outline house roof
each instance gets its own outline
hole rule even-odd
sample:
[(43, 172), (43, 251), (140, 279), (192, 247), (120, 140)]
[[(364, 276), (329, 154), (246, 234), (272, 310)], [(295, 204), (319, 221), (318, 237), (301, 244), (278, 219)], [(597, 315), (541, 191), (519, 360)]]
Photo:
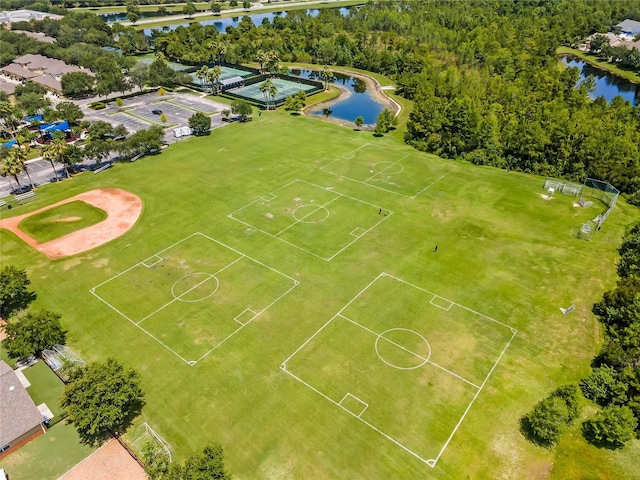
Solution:
[(55, 43), (56, 39), (48, 36), (43, 33), (37, 32), (33, 32), (18, 30), (12, 30), (13, 33), (21, 34), (41, 42), (46, 43)]
[(41, 424), (43, 418), (40, 412), (13, 370), (4, 362), (0, 360), (0, 447), (9, 444), (15, 439)]
[[(9, 82), (6, 81), (0, 78), (0, 91), (4, 92), (8, 94), (13, 94), (15, 90), (16, 86), (16, 84)], [(1, 480), (1, 476), (0, 479)]]
[(615, 26), (615, 27), (620, 29), (623, 32), (640, 32), (640, 22), (634, 20), (626, 19), (625, 20)]
[(26, 79), (28, 79), (39, 76), (40, 74), (27, 69), (18, 64), (12, 63), (2, 68), (1, 71), (9, 75), (11, 75)]
[(37, 77), (31, 78), (31, 81), (41, 85), (48, 89), (53, 90), (57, 92), (62, 92), (61, 82), (51, 75), (47, 73)]

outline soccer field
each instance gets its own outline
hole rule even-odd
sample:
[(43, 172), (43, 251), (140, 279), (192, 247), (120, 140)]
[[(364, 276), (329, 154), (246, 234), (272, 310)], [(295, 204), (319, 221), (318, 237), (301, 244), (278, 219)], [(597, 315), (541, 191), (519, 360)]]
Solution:
[[(384, 138), (284, 112), (268, 112), (246, 124), (236, 123), (172, 145), (157, 156), (117, 166), (99, 175), (81, 174), (66, 182), (40, 187), (35, 201), (0, 215), (19, 215), (94, 188), (115, 187), (137, 194), (144, 202), (141, 217), (129, 232), (103, 246), (69, 258), (52, 260), (0, 229), (1, 261), (27, 268), (38, 298), (35, 306), (60, 312), (71, 346), (87, 361), (115, 358), (140, 372), (147, 402), (136, 428), (145, 422), (168, 442), (180, 461), (212, 440), (224, 445), (227, 469), (238, 479), (335, 478), (365, 479), (536, 478), (540, 466), (550, 462), (567, 472), (582, 459), (606, 467), (612, 478), (638, 478), (626, 453), (602, 451), (581, 442), (578, 428), (563, 441), (575, 460), (531, 445), (519, 433), (519, 418), (550, 391), (585, 375), (601, 338), (590, 307), (615, 280), (616, 244), (637, 213), (622, 200), (589, 243), (570, 236), (580, 225), (596, 216), (601, 206), (575, 207), (575, 198), (556, 193), (552, 200), (542, 198), (544, 178), (445, 160), (416, 151), (393, 138)], [(559, 309), (573, 304), (576, 309), (566, 317)]]

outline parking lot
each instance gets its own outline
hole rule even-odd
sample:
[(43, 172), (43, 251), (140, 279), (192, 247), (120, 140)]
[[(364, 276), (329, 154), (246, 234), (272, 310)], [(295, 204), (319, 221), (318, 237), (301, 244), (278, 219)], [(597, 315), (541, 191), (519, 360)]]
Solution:
[[(95, 111), (84, 106), (85, 119), (92, 121), (102, 120), (110, 123), (115, 126), (124, 125), (131, 133), (157, 125), (168, 129), (164, 139), (170, 142), (174, 140), (172, 129), (188, 125), (188, 120), (195, 112), (201, 112), (212, 117), (212, 128), (223, 125), (220, 112), (229, 106), (199, 96), (183, 93), (172, 93), (160, 96), (157, 92), (153, 92), (125, 99), (123, 104), (120, 108), (113, 102), (107, 103), (107, 108)], [(166, 116), (166, 122), (162, 122), (162, 115)]]

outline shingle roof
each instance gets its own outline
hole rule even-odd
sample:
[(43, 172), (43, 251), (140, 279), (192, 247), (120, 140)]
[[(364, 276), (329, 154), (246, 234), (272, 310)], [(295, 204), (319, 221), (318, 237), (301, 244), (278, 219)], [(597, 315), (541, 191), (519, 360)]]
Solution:
[(40, 425), (43, 419), (42, 415), (13, 370), (4, 362), (0, 360), (0, 447), (9, 444), (15, 439), (37, 426)]
[(621, 31), (628, 32), (633, 32), (640, 31), (640, 22), (628, 19), (625, 19), (625, 20), (615, 26), (616, 28), (620, 28)]
[(32, 82), (39, 84), (49, 89), (54, 90), (58, 92), (62, 92), (61, 82), (51, 75), (44, 73), (46, 74), (31, 79)]
[(0, 91), (4, 92), (8, 94), (12, 94), (15, 92), (16, 84), (8, 82), (2, 79), (0, 79)]
[(56, 39), (48, 36), (43, 33), (37, 32), (33, 32), (18, 30), (12, 30), (13, 33), (21, 34), (36, 40), (40, 42), (47, 43), (55, 43)]
[(22, 78), (29, 79), (41, 75), (40, 73), (36, 73), (29, 70), (25, 68), (18, 64), (13, 63), (6, 66), (1, 69), (2, 72)]

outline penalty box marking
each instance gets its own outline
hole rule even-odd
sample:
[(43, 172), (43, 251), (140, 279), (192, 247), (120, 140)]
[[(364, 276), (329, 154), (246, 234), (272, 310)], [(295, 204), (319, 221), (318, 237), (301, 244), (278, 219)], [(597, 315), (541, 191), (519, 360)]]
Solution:
[[(360, 418), (361, 416), (366, 410), (369, 406), (370, 405), (366, 403), (356, 396), (348, 392), (338, 403), (338, 405), (342, 407), (345, 410), (356, 417), (356, 418)], [(353, 399), (364, 406), (361, 411), (357, 414), (344, 406), (342, 404), (347, 398), (351, 398)]]
[(332, 403), (347, 411), (374, 430), (410, 454), (433, 469), (446, 449), (481, 392), (517, 334), (517, 330), (508, 325), (455, 302), (450, 303), (475, 314), (486, 320), (506, 328), (513, 333), (493, 364), (482, 383), (478, 386), (459, 376), (429, 361), (428, 363), (437, 367), (475, 387), (476, 391), (454, 428), (435, 458), (424, 458), (375, 426), (344, 408), (341, 404), (349, 394), (344, 397), (339, 403), (287, 369), (287, 363), (303, 349), (319, 334), (337, 318), (342, 318), (355, 324), (366, 330), (368, 329), (344, 316), (342, 312), (352, 304), (381, 277), (388, 277), (426, 293), (438, 297), (438, 296), (424, 289), (392, 275), (382, 272), (355, 296), (337, 313), (304, 342), (288, 357), (280, 364), (280, 369), (295, 379)]
[[(252, 319), (243, 324), (196, 360), (188, 360), (174, 350), (165, 343), (143, 327), (137, 322), (130, 318), (113, 305), (96, 293), (96, 289), (116, 278), (124, 275), (138, 266), (142, 265), (142, 261), (112, 277), (102, 282), (89, 290), (93, 295), (113, 310), (119, 314), (165, 348), (190, 366), (196, 365), (200, 361), (207, 357), (212, 352), (221, 346), (258, 316), (268, 309), (293, 290), (301, 282), (227, 245), (199, 232), (196, 232), (167, 247), (156, 254), (148, 258), (159, 257), (163, 253), (195, 236), (201, 236), (240, 255), (240, 257), (218, 271), (222, 271), (239, 260), (245, 258), (290, 280), (294, 284), (261, 310), (255, 313)], [(241, 316), (244, 312), (242, 312), (237, 318)]]
[(163, 261), (163, 258), (158, 255), (154, 255), (142, 261), (141, 264), (148, 268), (149, 268)]
[(351, 232), (350, 231), (350, 235), (354, 236), (358, 238), (359, 238), (367, 232), (368, 231), (360, 227), (358, 227)]
[(449, 312), (450, 308), (455, 304), (453, 302), (443, 298), (437, 295), (434, 295), (432, 299), (430, 300), (430, 304), (442, 309)]
[[(368, 229), (361, 229), (365, 231), (329, 257), (324, 257), (285, 239), (280, 237), (281, 231), (275, 235), (260, 228), (237, 218), (234, 215), (262, 200), (265, 196), (259, 198), (228, 214), (227, 217), (245, 225), (254, 230), (279, 240), (324, 261), (330, 261), (349, 247), (362, 236), (370, 231), (383, 221), (392, 215), (394, 212), (355, 197), (350, 196), (339, 192), (334, 191), (333, 187), (324, 187), (310, 183), (300, 179), (296, 179), (275, 190), (277, 192), (293, 184), (298, 182), (336, 194), (337, 196), (334, 200), (342, 197), (350, 199), (350, 200), (372, 206), (374, 210), (382, 210), (386, 213), (382, 218)], [(277, 197), (273, 192), (270, 195)]]
[[(382, 171), (377, 173), (363, 181), (341, 174), (334, 172), (329, 168), (334, 164), (346, 160), (354, 159), (356, 152), (368, 146), (373, 146), (369, 142), (360, 147), (333, 161), (321, 167), (320, 170), (324, 170), (334, 175), (351, 180), (357, 183), (388, 192), (409, 199), (414, 199), (419, 195), (423, 193), (434, 185), (454, 170), (453, 168), (448, 171), (428, 184), (413, 195), (407, 195), (369, 183), (369, 181), (392, 166), (399, 163), (408, 158), (415, 155), (411, 154), (408, 154), (398, 160)], [(429, 181), (433, 177), (429, 177), (424, 181)]]
[[(234, 318), (235, 321), (244, 326), (245, 325), (253, 320), (258, 314), (258, 313), (253, 310), (249, 308), (247, 308)], [(243, 321), (242, 320), (243, 317), (249, 317), (247, 320)]]

